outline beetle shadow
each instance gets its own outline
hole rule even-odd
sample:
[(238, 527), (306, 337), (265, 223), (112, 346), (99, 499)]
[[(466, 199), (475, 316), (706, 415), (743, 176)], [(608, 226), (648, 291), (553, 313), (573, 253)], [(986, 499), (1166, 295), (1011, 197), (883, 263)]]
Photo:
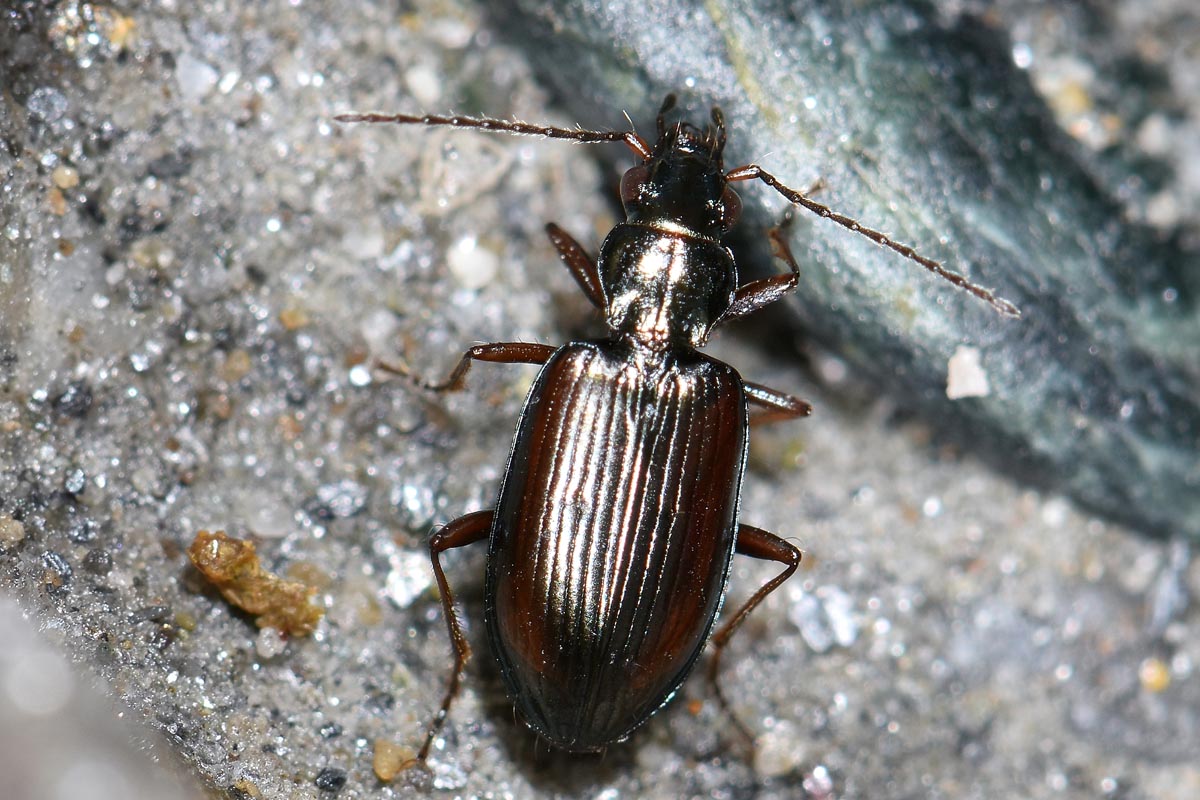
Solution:
[[(654, 747), (658, 753), (669, 752), (682, 763), (698, 764), (716, 758), (728, 758), (744, 762), (745, 754), (740, 752), (736, 735), (718, 733), (706, 739), (702, 733), (697, 740), (691, 737), (699, 723), (692, 719), (677, 727), (670, 715), (687, 715), (693, 691), (684, 692), (631, 734), (628, 739), (596, 753), (573, 753), (555, 748), (526, 726), (507, 696), (495, 660), (486, 666), (487, 694), (483, 701), (486, 715), (493, 721), (505, 758), (540, 792), (557, 797), (589, 797), (647, 767), (639, 756), (646, 747)], [(695, 696), (716, 704), (703, 688), (696, 688)], [(724, 710), (715, 713), (722, 720), (721, 729), (725, 726)], [(691, 676), (685, 684), (697, 680), (697, 676)]]
[(635, 751), (626, 743), (617, 744), (600, 753), (572, 753), (554, 748), (529, 728), (525, 724), (504, 691), (499, 672), (493, 661), (488, 667), (490, 679), (496, 682), (498, 689), (496, 694), (488, 693), (487, 714), (495, 723), (500, 734), (500, 744), (509, 763), (514, 764), (529, 782), (541, 792), (557, 796), (576, 797), (586, 796), (597, 788), (611, 783), (631, 770)]

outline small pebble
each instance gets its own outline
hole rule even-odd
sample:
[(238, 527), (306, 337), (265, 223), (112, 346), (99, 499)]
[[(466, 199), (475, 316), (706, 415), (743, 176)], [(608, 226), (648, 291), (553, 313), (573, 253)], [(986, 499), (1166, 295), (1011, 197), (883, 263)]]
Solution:
[(960, 346), (948, 361), (946, 393), (947, 398), (953, 400), (975, 397), (985, 397), (991, 392), (986, 371), (982, 365), (980, 352), (977, 348)]
[(67, 99), (63, 93), (52, 87), (40, 87), (32, 92), (26, 102), (26, 108), (33, 116), (48, 122), (54, 122), (60, 119), (66, 112), (69, 104)]
[(74, 188), (79, 185), (80, 180), (78, 172), (74, 168), (64, 165), (60, 165), (52, 171), (51, 178), (55, 186), (60, 189), (69, 189)]
[(776, 778), (784, 776), (800, 767), (807, 757), (807, 752), (802, 737), (794, 724), (787, 721), (779, 721), (769, 730), (758, 737), (755, 743), (754, 767), (757, 773), (768, 778)]
[(340, 482), (319, 486), (317, 492), (317, 500), (323, 512), (334, 518), (348, 518), (361, 512), (365, 507), (367, 500), (367, 488), (351, 480), (345, 480)]
[(78, 381), (69, 384), (53, 401), (55, 410), (64, 415), (72, 417), (83, 417), (91, 407), (93, 402), (93, 395), (91, 389), (86, 382)]
[(43, 583), (49, 590), (54, 591), (61, 589), (71, 582), (73, 571), (66, 559), (56, 552), (48, 550), (42, 553), (41, 562), (44, 569)]
[(374, 744), (373, 770), (378, 778), (384, 782), (390, 782), (401, 772), (414, 762), (415, 752), (410, 748), (385, 739), (377, 739)]
[(69, 523), (66, 532), (68, 539), (74, 544), (87, 544), (96, 540), (99, 536), (101, 529), (100, 523), (93, 519), (81, 517), (73, 517)]
[(137, 23), (133, 18), (121, 15), (111, 9), (107, 9), (109, 16), (105, 32), (110, 43), (115, 48), (119, 50), (124, 49), (130, 45), (136, 37)]
[(399, 550), (389, 556), (389, 570), (384, 583), (384, 594), (399, 608), (407, 608), (431, 586), (433, 580), (428, 567), (428, 556), (423, 552), (415, 550)]
[(23, 523), (14, 519), (10, 516), (4, 515), (0, 515), (0, 546), (5, 548), (14, 546), (23, 540), (25, 536), (25, 528)]
[(342, 248), (353, 258), (364, 260), (370, 260), (377, 259), (384, 255), (386, 247), (386, 240), (384, 231), (378, 220), (371, 219), (353, 221), (341, 240)]
[(347, 780), (347, 776), (344, 770), (336, 768), (328, 767), (321, 770), (315, 780), (315, 784), (320, 791), (335, 794), (339, 792), (344, 786)]
[(833, 779), (828, 768), (823, 765), (817, 765), (808, 776), (803, 779), (802, 786), (811, 798), (833, 798), (834, 784)]
[(447, 256), (447, 264), (452, 275), (462, 287), (473, 290), (480, 289), (489, 284), (494, 280), (499, 267), (499, 260), (495, 254), (479, 244), (475, 236), (464, 236), (452, 247)]
[(208, 64), (187, 54), (183, 54), (178, 57), (176, 64), (176, 72), (175, 76), (181, 93), (185, 100), (192, 102), (202, 99), (216, 84), (219, 77), (218, 72)]
[(422, 107), (433, 107), (440, 104), (443, 92), (443, 88), (438, 70), (427, 64), (418, 64), (408, 70), (404, 76), (406, 86)]
[(85, 556), (82, 563), (83, 568), (89, 573), (100, 576), (105, 575), (111, 571), (113, 563), (111, 555), (105, 550), (96, 548), (89, 551)]
[(64, 488), (66, 492), (74, 496), (82, 494), (87, 484), (87, 474), (81, 469), (77, 468), (72, 470), (68, 473), (64, 482)]
[(61, 190), (56, 187), (51, 187), (47, 194), (47, 201), (50, 211), (57, 216), (64, 216), (67, 211), (67, 205), (66, 200)]
[(278, 629), (270, 627), (263, 627), (259, 632), (256, 638), (255, 645), (256, 651), (260, 658), (268, 660), (283, 653), (287, 645), (287, 640)]
[(858, 639), (859, 624), (856, 618), (853, 600), (845, 591), (835, 586), (823, 586), (812, 592), (803, 592), (793, 600), (789, 616), (808, 646), (815, 652), (822, 653), (836, 646), (849, 647)]
[(1146, 692), (1159, 693), (1166, 690), (1171, 685), (1171, 676), (1169, 666), (1158, 658), (1150, 657), (1141, 662), (1138, 672), (1142, 687)]
[(359, 331), (365, 340), (368, 347), (372, 352), (384, 352), (393, 344), (397, 334), (398, 324), (395, 316), (392, 312), (383, 310), (376, 310), (365, 315), (359, 324)]
[(308, 325), (310, 320), (306, 312), (300, 309), (292, 308), (280, 311), (279, 320), (286, 330), (292, 331), (300, 329)]
[(232, 383), (236, 382), (247, 375), (252, 367), (252, 359), (247, 351), (239, 348), (229, 352), (220, 368), (218, 373), (221, 378), (227, 382)]

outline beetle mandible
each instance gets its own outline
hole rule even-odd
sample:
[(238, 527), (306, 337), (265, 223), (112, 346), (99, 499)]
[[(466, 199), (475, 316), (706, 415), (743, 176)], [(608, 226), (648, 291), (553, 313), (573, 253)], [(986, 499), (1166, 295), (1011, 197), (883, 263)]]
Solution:
[(337, 120), (473, 128), (591, 143), (623, 142), (641, 161), (623, 175), (620, 192), (626, 218), (608, 234), (595, 261), (570, 235), (552, 223), (546, 232), (586, 296), (604, 314), (611, 334), (605, 339), (551, 345), (507, 342), (476, 345), (465, 353), (444, 383), (416, 382), (434, 391), (459, 390), (473, 361), (543, 365), (524, 403), (496, 508), (467, 514), (435, 532), (430, 543), (431, 558), (456, 656), (448, 687), (416, 759), (423, 762), (444, 724), (470, 654), (439, 554), (489, 538), (485, 592), (486, 629), (510, 696), (528, 726), (556, 747), (575, 752), (597, 751), (625, 739), (673, 696), (698, 659), (720, 610), (733, 553), (779, 562), (784, 569), (755, 592), (714, 634), (708, 676), (720, 703), (729, 709), (715, 681), (722, 650), (749, 612), (795, 572), (802, 558), (799, 549), (771, 533), (739, 522), (739, 494), (745, 468), (749, 425), (807, 416), (812, 407), (801, 399), (742, 379), (734, 368), (698, 352), (716, 327), (769, 305), (797, 287), (800, 269), (777, 228), (770, 233), (775, 252), (789, 272), (740, 284), (732, 253), (721, 241), (738, 219), (741, 203), (730, 183), (758, 179), (798, 205), (890, 248), (1013, 317), (1017, 307), (907, 247), (791, 189), (755, 163), (724, 171), (726, 130), (720, 109), (713, 108), (709, 126), (665, 122), (675, 98), (668, 95), (657, 116), (657, 138), (652, 146), (635, 132), (566, 129), (491, 118), (390, 114), (347, 114)]

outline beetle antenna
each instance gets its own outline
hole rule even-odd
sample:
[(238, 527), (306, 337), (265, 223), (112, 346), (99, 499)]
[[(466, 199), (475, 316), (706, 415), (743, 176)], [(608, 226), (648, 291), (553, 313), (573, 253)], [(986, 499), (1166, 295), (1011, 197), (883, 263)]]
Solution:
[(516, 120), (508, 120), (486, 117), (393, 114), (371, 113), (349, 113), (335, 116), (335, 121), (347, 123), (379, 123), (424, 125), (432, 127), (441, 126), (465, 129), (477, 129), (556, 139), (561, 139), (583, 144), (617, 142), (625, 143), (635, 154), (644, 159), (650, 158), (651, 147), (634, 131), (606, 131), (539, 125)]
[(580, 143), (624, 142), (631, 132), (617, 131), (599, 131), (580, 128), (565, 128), (533, 124), (520, 121), (486, 117), (391, 114), (369, 113), (352, 113), (334, 116), (338, 122), (355, 123), (359, 122), (372, 123), (412, 124), (505, 132), (517, 135), (525, 135), (568, 140)]
[(726, 176), (727, 181), (761, 180), (792, 203), (844, 227), (898, 253), (959, 288), (986, 302), (1002, 315), (1017, 318), (1021, 316), (1019, 308), (1009, 301), (972, 282), (964, 276), (948, 269), (938, 262), (921, 255), (911, 247), (895, 241), (881, 232), (868, 228), (851, 218), (841, 214), (780, 182), (777, 178), (756, 164), (750, 164), (730, 171)]

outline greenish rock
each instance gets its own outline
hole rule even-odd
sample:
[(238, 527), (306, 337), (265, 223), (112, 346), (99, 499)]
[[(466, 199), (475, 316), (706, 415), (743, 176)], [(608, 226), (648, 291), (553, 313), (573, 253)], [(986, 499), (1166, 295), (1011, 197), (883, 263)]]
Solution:
[[(854, 396), (854, 380), (824, 392), (747, 336), (724, 337), (709, 350), (754, 380), (807, 395), (819, 406), (815, 418), (754, 433), (754, 463), (743, 488), (743, 518), (804, 547), (804, 569), (760, 606), (721, 659), (721, 682), (733, 712), (758, 738), (753, 759), (698, 670), (679, 697), (626, 742), (593, 759), (552, 753), (516, 720), (485, 639), (483, 545), (444, 559), (475, 652), (430, 767), (380, 781), (372, 757), (381, 742), (417, 748), (445, 690), (451, 652), (427, 550), (434, 526), (493, 502), (530, 372), (480, 364), (462, 395), (440, 398), (368, 369), (372, 358), (403, 358), (433, 378), (474, 341), (565, 341), (593, 315), (543, 234), (554, 219), (592, 245), (611, 222), (611, 194), (592, 154), (623, 152), (458, 132), (335, 125), (334, 116), (350, 110), (452, 110), (620, 125), (623, 107), (645, 126), (661, 89), (570, 112), (550, 108), (523, 52), (501, 41), (476, 2), (136, 3), (12, 0), (0, 15), (0, 684), (0, 798), (11, 800), (93, 796), (330, 799), (434, 797), (599, 798), (1010, 797), (1196, 799), (1200, 645), (1193, 546), (1132, 536), (1050, 493), (1029, 492), (975, 460), (925, 443), (920, 425), (878, 425), (891, 404)], [(271, 570), (318, 584), (326, 614), (312, 637), (281, 640), (232, 608), (190, 569), (185, 552), (201, 528), (253, 538)], [(916, 242), (899, 211), (848, 204), (834, 157), (795, 170), (758, 147), (741, 121), (734, 144), (799, 186), (821, 173), (835, 186), (821, 197)], [(795, 230), (810, 282), (847, 259), (877, 255), (853, 236), (810, 219)], [(1196, 64), (1182, 0), (1124, 0), (1124, 15), (1159, 14), (1171, 27), (1128, 35)], [(725, 609), (737, 606), (774, 574), (772, 566), (736, 559)], [(884, 272), (956, 301), (955, 293), (891, 257)], [(201, 788), (165, 788), (155, 763), (180, 765)], [(1049, 31), (1071, 8), (1041, 6), (1026, 13)], [(1171, 121), (1172, 159), (1200, 137)], [(580, 46), (559, 67), (587, 80)], [(1016, 299), (1013, 288), (975, 263), (966, 265)], [(1106, 187), (1120, 182), (1099, 160), (1088, 165)], [(1015, 331), (967, 302), (970, 319)], [(115, 706), (86, 697), (95, 677)], [(868, 352), (885, 373), (895, 357), (878, 348)]]
[[(727, 166), (753, 160), (798, 189), (821, 177), (828, 186), (818, 199), (917, 248), (1020, 306), (1022, 319), (1010, 319), (889, 252), (826, 221), (801, 217), (790, 238), (803, 270), (803, 284), (790, 303), (795, 324), (872, 375), (902, 405), (918, 408), (943, 431), (1026, 482), (1067, 492), (1085, 505), (1152, 534), (1200, 537), (1200, 380), (1197, 252), (1176, 230), (1130, 221), (1163, 168), (1116, 144), (1092, 149), (1068, 135), (1035, 87), (1006, 31), (966, 15), (941, 15), (929, 4), (714, 1), (664, 4), (637, 2), (513, 3), (507, 30), (533, 57), (583, 124), (621, 126), (623, 110), (646, 129), (665, 93), (680, 92), (693, 122), (704, 122), (713, 103), (723, 108), (731, 127)], [(950, 400), (945, 393), (948, 361), (959, 347), (977, 348), (990, 391), (984, 396)], [(1097, 92), (1143, 94), (1166, 91), (1150, 69), (1112, 69), (1125, 86), (1096, 81)], [(739, 185), (760, 227), (780, 218), (785, 203), (766, 186)], [(1124, 127), (1134, 129), (1151, 108), (1126, 102)]]

